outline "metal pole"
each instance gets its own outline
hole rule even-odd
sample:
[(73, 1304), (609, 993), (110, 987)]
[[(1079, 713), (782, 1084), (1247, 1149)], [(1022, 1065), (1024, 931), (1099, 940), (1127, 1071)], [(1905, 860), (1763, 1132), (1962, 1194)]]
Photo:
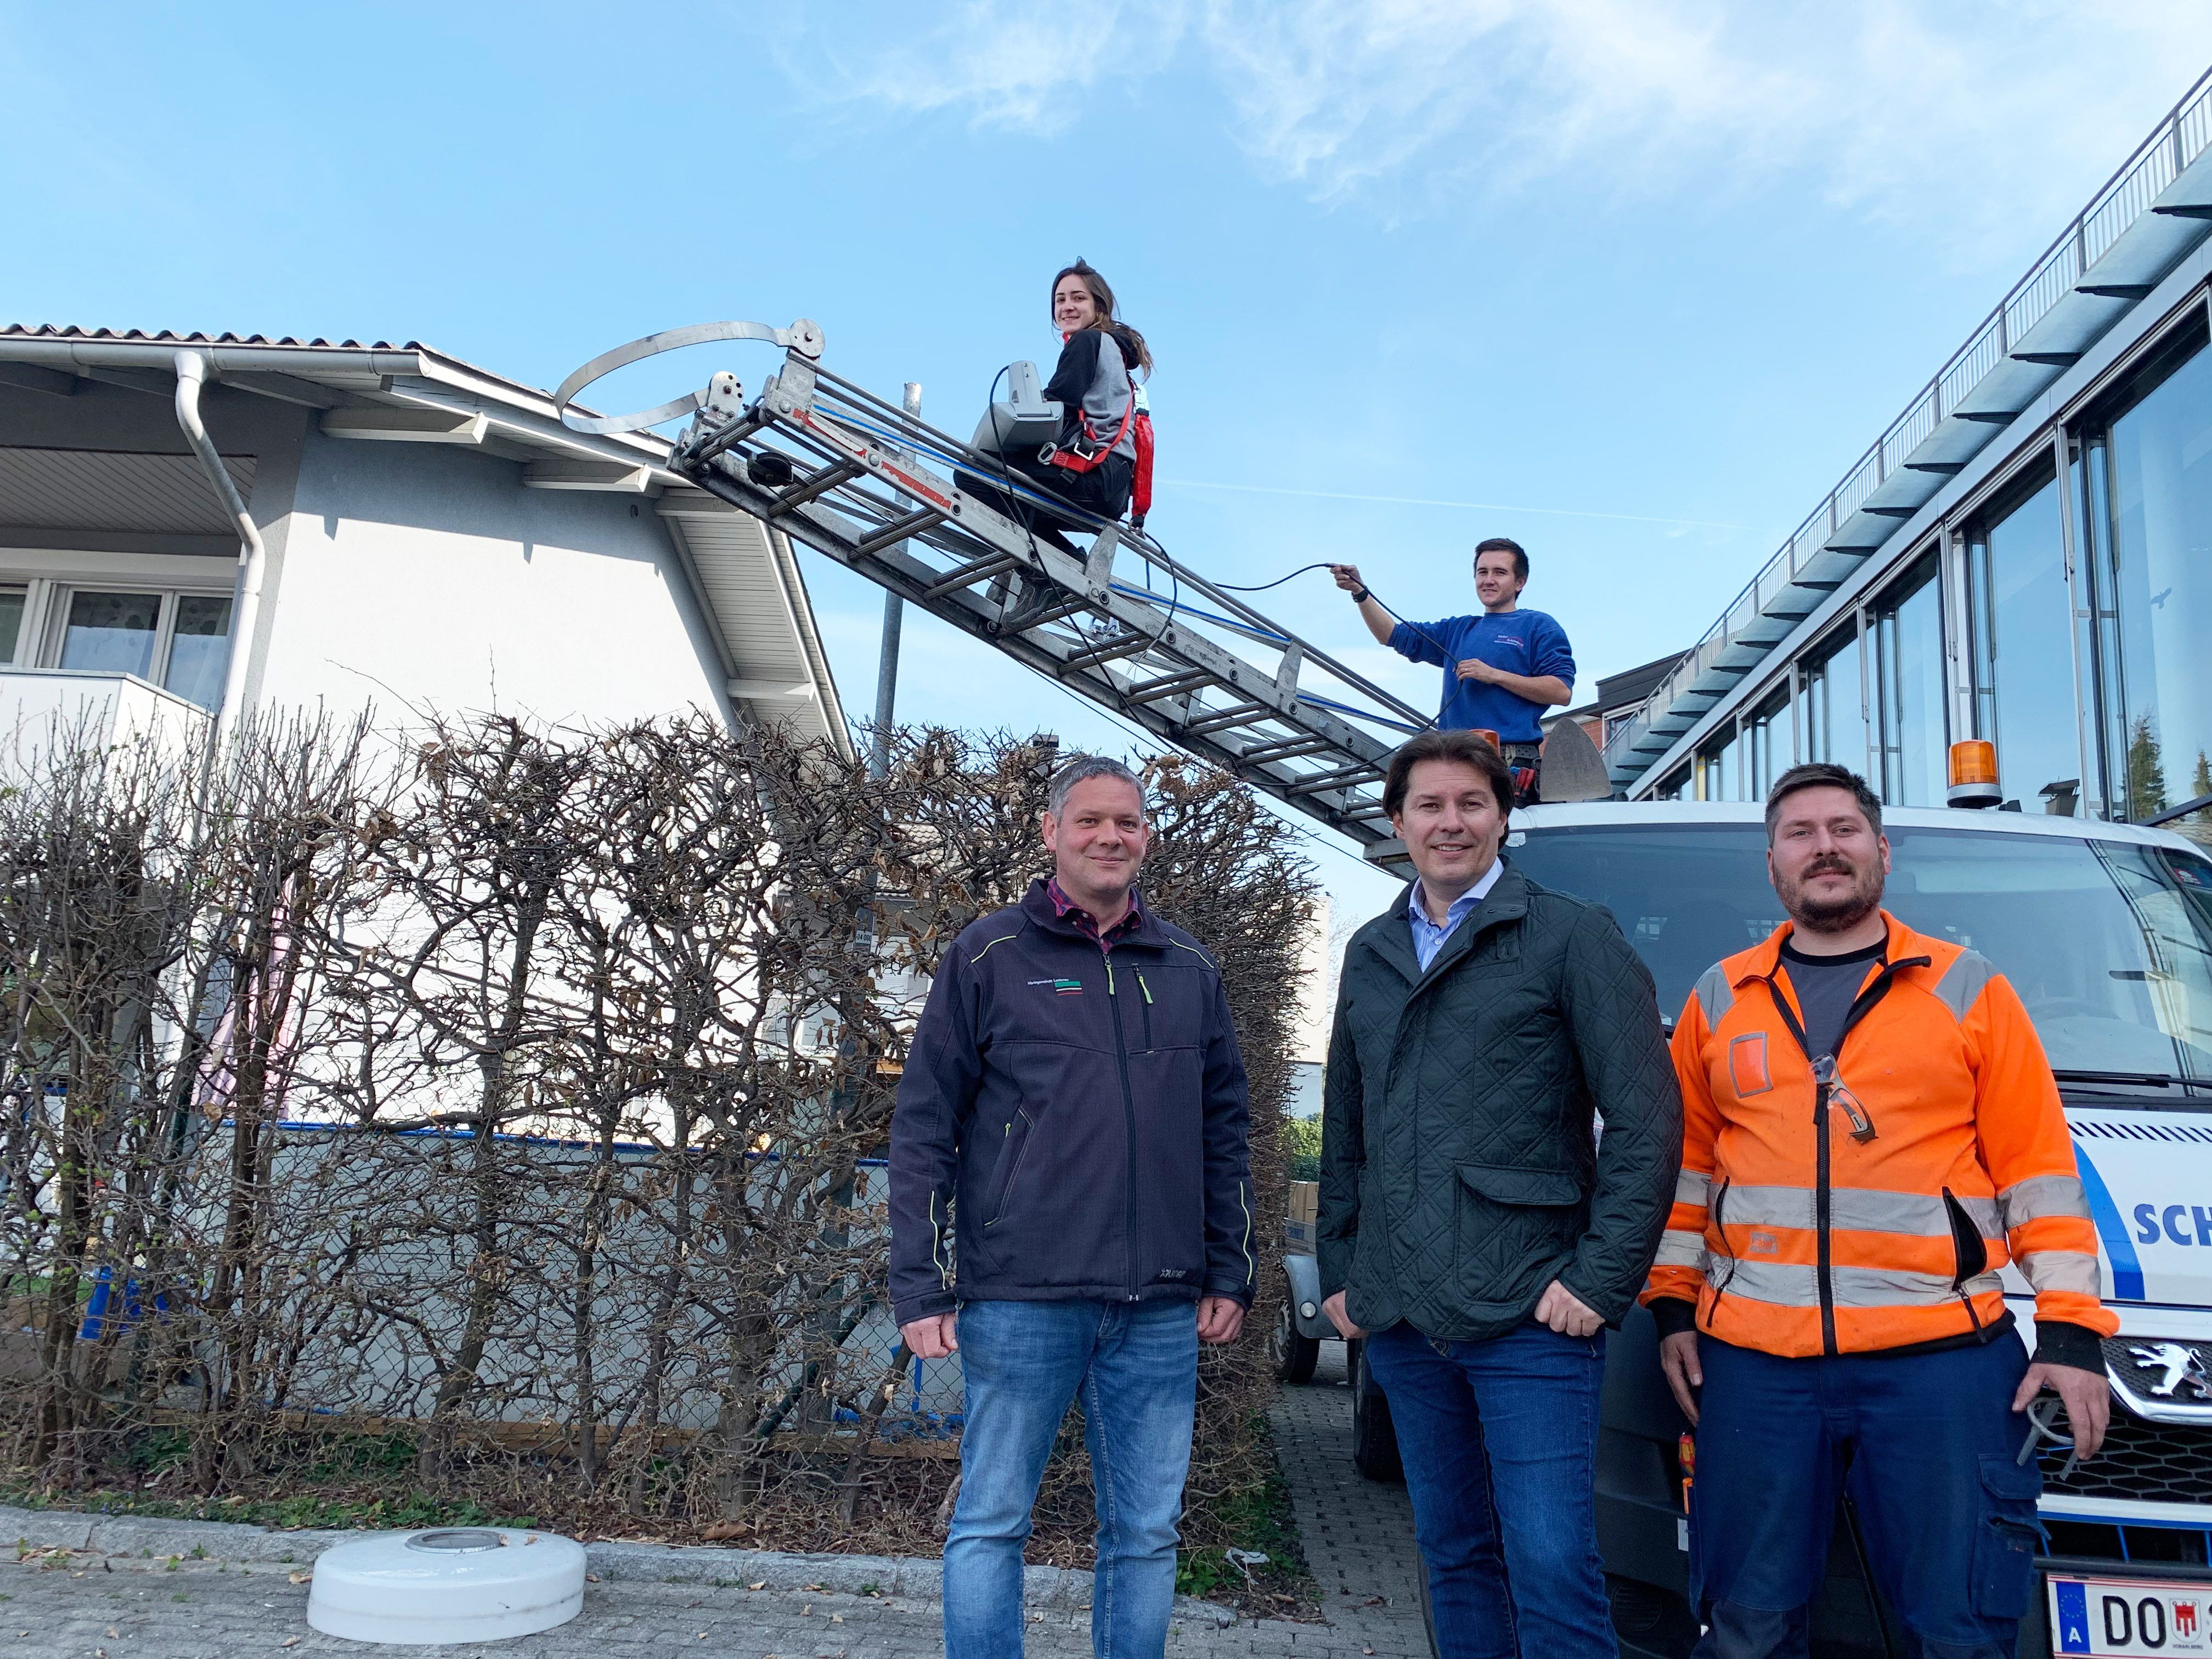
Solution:
[[(904, 601), (894, 592), (885, 593), (871, 767), (871, 775), (878, 779), (887, 776), (891, 732), (895, 717), (896, 684)], [(920, 383), (904, 382), (902, 405), (908, 415), (920, 417), (922, 388)]]

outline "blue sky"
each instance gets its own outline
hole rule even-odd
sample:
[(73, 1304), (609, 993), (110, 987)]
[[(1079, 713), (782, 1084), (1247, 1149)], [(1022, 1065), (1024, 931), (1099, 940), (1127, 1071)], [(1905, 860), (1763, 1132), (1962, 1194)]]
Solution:
[[(1155, 349), (1160, 487), (1152, 526), (1174, 551), (1222, 580), (1262, 580), (1316, 558), (1355, 559), (1393, 606), (1422, 617), (1470, 609), (1467, 551), (1484, 534), (1514, 535), (1535, 561), (1527, 602), (1559, 616), (1577, 645), (1581, 687), (1693, 638), (2212, 58), (2212, 8), (2199, 4), (1445, 0), (1097, 0), (1083, 10), (966, 0), (929, 5), (27, 5), (0, 0), (0, 141), (16, 184), (0, 236), (0, 311), (10, 321), (418, 340), (544, 386), (621, 339), (707, 318), (821, 322), (830, 366), (890, 396), (915, 379), (940, 424), (964, 428), (1006, 360), (1053, 357), (1044, 295), (1052, 270), (1079, 252), (1103, 268)], [(1056, 728), (1068, 743), (1128, 749), (1129, 737), (1073, 697), (910, 613), (899, 714), (958, 726)], [(879, 593), (811, 554), (806, 570), (849, 711), (872, 709)], [(1433, 677), (1374, 649), (1324, 577), (1306, 576), (1263, 601), (1289, 623), (1424, 704)], [(1371, 911), (1388, 884), (1316, 842), (1340, 910)], [(655, 369), (649, 400), (704, 380), (705, 359)], [(753, 385), (769, 360), (729, 359)]]

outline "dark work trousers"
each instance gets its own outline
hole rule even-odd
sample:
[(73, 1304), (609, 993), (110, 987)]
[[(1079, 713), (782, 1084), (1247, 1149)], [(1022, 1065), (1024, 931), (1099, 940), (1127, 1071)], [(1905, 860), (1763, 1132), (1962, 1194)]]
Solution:
[(1802, 1659), (1808, 1650), (1807, 1607), (1822, 1582), (1839, 1488), (1856, 1508), (1875, 1577), (1905, 1628), (1908, 1650), (1926, 1659), (2012, 1659), (2034, 1580), (2039, 1468), (2017, 1461), (2029, 1423), (2009, 1406), (2028, 1363), (2021, 1340), (2011, 1333), (1985, 1345), (1914, 1356), (1776, 1357), (1698, 1337), (1704, 1377), (1690, 1515), (1692, 1597), (1707, 1629), (1694, 1659)]
[[(1041, 462), (1035, 449), (1004, 457), (1017, 482), (1069, 501), (1074, 507), (1108, 520), (1118, 520), (1130, 502), (1135, 464), (1126, 457), (1109, 455), (1099, 466), (1084, 473)], [(1075, 550), (1060, 532), (1066, 528), (1092, 534), (1091, 527), (1023, 497), (1012, 496), (996, 480), (963, 470), (955, 474), (958, 489), (981, 501), (1064, 552)]]

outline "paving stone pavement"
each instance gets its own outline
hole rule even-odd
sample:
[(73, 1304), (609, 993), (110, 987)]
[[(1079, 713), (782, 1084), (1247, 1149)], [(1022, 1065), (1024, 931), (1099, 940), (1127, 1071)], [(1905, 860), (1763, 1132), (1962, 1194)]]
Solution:
[[(308, 1588), (281, 1564), (198, 1562), (76, 1555), (0, 1564), (0, 1646), (27, 1659), (233, 1659), (242, 1656), (333, 1654), (422, 1656), (426, 1649), (353, 1643), (312, 1631), (304, 1621)], [(744, 1659), (916, 1659), (941, 1652), (941, 1612), (935, 1602), (902, 1597), (624, 1582), (587, 1586), (584, 1613), (555, 1631), (515, 1641), (430, 1649), (458, 1659), (527, 1655), (532, 1659), (620, 1659), (623, 1655), (688, 1651)], [(1176, 1625), (1166, 1649), (1172, 1659), (1304, 1659), (1343, 1655), (1423, 1659), (1426, 1646), (1407, 1647), (1395, 1630), (1354, 1619), (1328, 1626), (1270, 1620)], [(1030, 1659), (1078, 1659), (1091, 1653), (1087, 1611), (1060, 1609), (1034, 1615), (1027, 1631)]]
[[(351, 1643), (307, 1627), (306, 1564), (337, 1534), (269, 1534), (257, 1528), (8, 1512), (8, 1527), (27, 1534), (27, 1559), (0, 1562), (0, 1649), (31, 1659), (239, 1659), (250, 1655), (362, 1654), (421, 1656), (426, 1650)], [(884, 1562), (887, 1594), (864, 1595), (817, 1558), (750, 1556), (739, 1569), (734, 1552), (602, 1547), (605, 1581), (588, 1584), (583, 1614), (554, 1632), (511, 1642), (428, 1650), (459, 1659), (526, 1655), (532, 1659), (607, 1659), (686, 1650), (743, 1659), (916, 1659), (942, 1654), (940, 1607), (908, 1586), (933, 1586), (934, 1562)], [(1324, 1591), (1326, 1623), (1232, 1620), (1224, 1612), (1182, 1603), (1166, 1649), (1170, 1659), (1427, 1659), (1408, 1505), (1402, 1488), (1365, 1482), (1350, 1463), (1350, 1405), (1339, 1344), (1326, 1344), (1314, 1384), (1287, 1390), (1270, 1413), (1310, 1563)], [(1074, 1601), (1075, 1576), (1033, 1571), (1028, 1659), (1079, 1659), (1091, 1652), (1088, 1608)], [(185, 1534), (206, 1540), (207, 1559), (171, 1558)], [(770, 1587), (755, 1592), (719, 1574), (740, 1570)], [(842, 1586), (822, 1592), (799, 1588), (817, 1571)]]
[(1424, 1656), (1428, 1652), (1419, 1601), (1420, 1560), (1414, 1543), (1412, 1512), (1405, 1487), (1367, 1480), (1352, 1462), (1352, 1403), (1342, 1342), (1327, 1341), (1322, 1345), (1314, 1377), (1307, 1386), (1285, 1388), (1269, 1413), (1278, 1455), (1292, 1496), (1307, 1563), (1322, 1586), (1325, 1612), (1333, 1621), (1357, 1618), (1363, 1630), (1370, 1628)]

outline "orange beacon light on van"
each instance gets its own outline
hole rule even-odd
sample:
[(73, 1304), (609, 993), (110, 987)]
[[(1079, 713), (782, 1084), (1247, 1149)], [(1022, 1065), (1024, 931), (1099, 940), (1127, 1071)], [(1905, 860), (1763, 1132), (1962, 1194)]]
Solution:
[(1968, 739), (1952, 744), (1948, 752), (1948, 805), (1959, 807), (1984, 808), (1998, 805), (2002, 798), (1994, 743), (1983, 739)]

